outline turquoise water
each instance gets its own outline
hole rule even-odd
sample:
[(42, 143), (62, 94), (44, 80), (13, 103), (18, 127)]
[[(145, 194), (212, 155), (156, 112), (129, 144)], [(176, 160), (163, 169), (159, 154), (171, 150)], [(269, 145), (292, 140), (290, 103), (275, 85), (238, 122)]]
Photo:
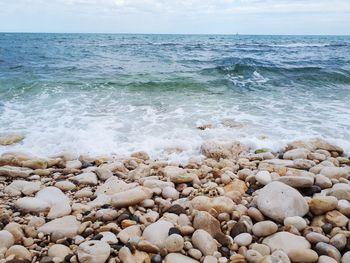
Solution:
[[(26, 135), (22, 144), (0, 148), (0, 152), (12, 150), (22, 150), (41, 155), (49, 155), (64, 151), (95, 154), (124, 154), (143, 149), (156, 158), (186, 159), (190, 156), (198, 156), (201, 143), (208, 139), (229, 140), (240, 140), (254, 147), (281, 148), (289, 140), (319, 136), (338, 143), (350, 152), (350, 37), (322, 36), (278, 36), (162, 35), (74, 34), (11, 34), (1, 33), (0, 38), (0, 134), (15, 132)], [(212, 129), (200, 130), (195, 127), (211, 123)]]

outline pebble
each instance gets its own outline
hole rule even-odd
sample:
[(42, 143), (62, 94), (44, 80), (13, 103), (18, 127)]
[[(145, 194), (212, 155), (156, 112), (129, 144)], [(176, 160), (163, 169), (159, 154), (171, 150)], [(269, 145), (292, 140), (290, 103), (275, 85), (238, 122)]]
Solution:
[(200, 260), (202, 256), (202, 254), (200, 250), (193, 248), (192, 248), (188, 250), (188, 254), (193, 258), (197, 260)]
[(215, 240), (213, 239), (209, 233), (201, 229), (199, 229), (195, 231), (192, 236), (192, 244), (202, 252), (204, 256), (213, 255), (213, 253), (217, 251), (217, 244)]
[(339, 234), (334, 235), (330, 240), (329, 244), (333, 246), (339, 250), (342, 251), (340, 250), (344, 249), (347, 243), (347, 239), (345, 235), (341, 233), (337, 233)]
[(291, 187), (279, 182), (274, 181), (267, 185), (259, 191), (257, 198), (257, 204), (260, 211), (265, 215), (279, 222), (283, 222), (286, 217), (295, 216), (303, 216), (309, 211), (309, 207), (306, 201), (303, 197), (298, 191)]
[(77, 254), (79, 262), (82, 263), (104, 263), (108, 258), (110, 254), (110, 248), (109, 244), (103, 241), (93, 240), (89, 241), (86, 241), (80, 244), (77, 250)]
[(60, 181), (56, 183), (55, 186), (56, 187), (63, 191), (70, 191), (76, 188), (75, 184), (69, 181)]
[(143, 187), (137, 187), (132, 189), (121, 192), (113, 195), (112, 198), (111, 203), (114, 207), (119, 208), (126, 207), (139, 204), (140, 203), (144, 200), (152, 197), (153, 193), (150, 189)]
[(76, 220), (75, 216), (69, 215), (71, 216), (66, 216), (56, 219), (53, 220), (39, 227), (37, 231), (42, 232), (45, 234), (51, 234), (51, 239), (55, 240), (67, 237), (67, 238), (72, 237), (74, 237), (78, 232), (80, 226), (80, 222)]
[(252, 237), (251, 234), (247, 233), (242, 233), (238, 235), (234, 238), (233, 242), (238, 244), (240, 246), (246, 246), (250, 245), (252, 241)]
[(1, 230), (0, 233), (0, 250), (1, 248), (5, 248), (7, 249), (12, 246), (15, 242), (15, 240), (13, 236), (9, 231), (5, 230)]
[(13, 245), (7, 250), (5, 256), (7, 257), (13, 255), (15, 259), (23, 259), (31, 261), (32, 257), (31, 253), (24, 247), (20, 245)]
[(141, 229), (139, 225), (132, 225), (134, 226), (130, 226), (122, 230), (118, 233), (117, 238), (121, 240), (124, 244), (128, 243), (128, 242), (131, 237), (136, 237), (134, 236), (141, 237), (142, 233)]
[(168, 186), (166, 187), (164, 187), (162, 191), (162, 196), (166, 199), (171, 198), (169, 199), (176, 200), (179, 198), (179, 193), (175, 188)]
[(165, 247), (165, 242), (168, 236), (169, 230), (171, 228), (175, 226), (171, 223), (167, 221), (162, 220), (158, 220), (158, 221), (152, 224), (151, 224), (145, 228), (142, 235), (144, 239), (155, 245), (160, 248), (160, 249)]
[(310, 249), (303, 249), (301, 250), (293, 250), (288, 253), (289, 258), (293, 261), (291, 262), (300, 262), (309, 263), (316, 262), (318, 258), (318, 254), (314, 251)]
[(327, 222), (328, 222), (334, 226), (341, 227), (343, 227), (347, 225), (349, 221), (349, 219), (337, 210), (332, 210), (334, 211), (331, 211), (326, 214), (326, 218)]
[(326, 236), (322, 234), (315, 232), (311, 232), (307, 234), (306, 237), (307, 240), (312, 243), (315, 244), (319, 242), (329, 243), (330, 239)]
[(270, 173), (267, 171), (259, 171), (255, 176), (255, 178), (260, 184), (265, 186), (265, 185), (269, 184), (272, 180)]
[(263, 237), (268, 236), (276, 232), (277, 232), (278, 228), (277, 224), (271, 221), (262, 221), (255, 224), (254, 225), (252, 229), (253, 234), (258, 237)]
[(309, 203), (310, 211), (315, 215), (321, 215), (329, 211), (334, 210), (337, 206), (338, 202), (337, 198), (336, 198), (332, 196), (315, 196)]
[(349, 263), (350, 261), (350, 251), (347, 252), (342, 256), (341, 263)]
[(209, 213), (205, 211), (197, 211), (193, 220), (193, 227), (196, 229), (202, 229), (206, 231), (212, 235), (214, 237), (216, 234), (221, 232), (221, 229), (220, 222), (214, 217)]
[(218, 259), (216, 257), (212, 256), (207, 256), (205, 257), (204, 258), (203, 263), (218, 263)]
[(48, 256), (52, 258), (56, 257), (61, 259), (62, 261), (68, 254), (72, 253), (72, 252), (69, 247), (66, 246), (61, 244), (55, 244), (51, 246), (48, 251)]
[(182, 250), (184, 246), (184, 240), (182, 236), (177, 234), (173, 234), (169, 236), (168, 236), (165, 241), (165, 248), (170, 252), (178, 252)]
[(307, 227), (307, 223), (302, 217), (298, 216), (294, 216), (292, 217), (288, 217), (284, 219), (284, 224), (285, 226), (290, 225), (294, 226), (298, 231), (302, 231), (303, 230)]
[(317, 263), (338, 263), (337, 260), (334, 259), (334, 258), (327, 256), (324, 255), (320, 256)]
[(341, 257), (341, 255), (339, 251), (333, 246), (323, 242), (318, 242), (315, 247), (315, 251), (320, 255), (325, 255), (333, 258), (337, 261), (339, 262)]

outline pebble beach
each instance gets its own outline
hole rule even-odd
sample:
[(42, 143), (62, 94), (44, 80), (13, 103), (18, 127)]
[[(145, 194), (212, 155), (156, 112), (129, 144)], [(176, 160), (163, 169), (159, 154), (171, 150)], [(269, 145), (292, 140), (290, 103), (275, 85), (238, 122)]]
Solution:
[[(4, 152), (0, 158), (0, 263), (59, 262), (86, 263), (286, 263), (294, 262), (317, 263), (350, 263), (350, 160), (340, 145), (335, 145), (319, 138), (306, 141), (291, 141), (284, 149), (277, 151), (265, 148), (255, 149), (237, 141), (226, 142), (206, 141), (201, 146), (202, 159), (189, 159), (184, 163), (151, 159), (145, 151), (136, 152), (127, 157), (78, 155), (68, 152), (49, 158), (40, 158), (20, 152)], [(17, 143), (24, 138), (13, 135), (0, 138), (2, 145)]]

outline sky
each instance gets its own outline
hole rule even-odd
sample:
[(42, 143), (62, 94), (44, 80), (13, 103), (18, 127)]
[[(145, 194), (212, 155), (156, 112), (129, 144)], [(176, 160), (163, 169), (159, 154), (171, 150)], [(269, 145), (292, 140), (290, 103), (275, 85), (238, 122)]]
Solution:
[(342, 35), (350, 35), (350, 0), (0, 0), (0, 32), (51, 32), (112, 33), (145, 33), (180, 34), (257, 34)]

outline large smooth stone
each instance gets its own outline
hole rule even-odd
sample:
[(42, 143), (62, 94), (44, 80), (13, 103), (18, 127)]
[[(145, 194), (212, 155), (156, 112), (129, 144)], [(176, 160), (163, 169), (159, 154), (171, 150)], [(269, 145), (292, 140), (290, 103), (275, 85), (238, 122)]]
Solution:
[(192, 242), (194, 246), (195, 247), (199, 249), (205, 256), (212, 255), (213, 255), (213, 253), (217, 251), (217, 244), (216, 242), (209, 233), (201, 229), (199, 229), (194, 232), (192, 236)]
[(131, 206), (136, 205), (143, 201), (143, 200), (151, 198), (153, 194), (152, 190), (149, 189), (144, 187), (136, 187), (136, 188), (115, 194), (112, 196), (111, 203), (114, 207), (119, 208)]
[(158, 221), (152, 224), (151, 224), (144, 229), (143, 236), (144, 239), (155, 245), (161, 249), (161, 248), (165, 247), (165, 242), (168, 236), (169, 230), (171, 228), (175, 226), (171, 223), (167, 221), (162, 220), (158, 220)]
[(28, 168), (19, 167), (11, 166), (5, 165), (7, 166), (4, 166), (0, 167), (0, 176), (5, 176), (15, 178), (19, 177), (21, 178), (25, 178), (29, 176), (33, 173), (33, 170)]
[(64, 216), (64, 217), (56, 219), (53, 220), (49, 222), (38, 228), (38, 232), (42, 232), (45, 234), (51, 234), (51, 236), (53, 240), (57, 240), (61, 238), (70, 237), (74, 237), (78, 232), (80, 226), (80, 222), (76, 220), (76, 216)]
[(216, 234), (221, 232), (221, 227), (220, 223), (217, 219), (207, 212), (205, 211), (197, 211), (193, 220), (193, 227), (196, 229), (202, 229), (208, 232), (213, 237), (215, 237)]
[(77, 250), (77, 254), (78, 256), (79, 262), (84, 263), (104, 263), (108, 258), (110, 254), (111, 249), (109, 244), (103, 241), (95, 240), (90, 240), (80, 244)]
[(346, 169), (342, 167), (325, 167), (321, 169), (320, 174), (321, 174), (331, 179), (338, 179), (342, 177), (346, 177), (348, 173)]
[(307, 157), (310, 152), (308, 149), (302, 148), (296, 148), (298, 149), (293, 149), (288, 151), (284, 153), (283, 158), (284, 159), (292, 160), (299, 159), (307, 159)]
[(47, 218), (52, 219), (68, 215), (71, 213), (70, 199), (59, 189), (56, 187), (46, 187), (37, 193), (35, 198), (36, 198), (49, 204), (51, 209), (50, 210), (47, 216)]
[(165, 258), (165, 263), (198, 263), (200, 262), (189, 257), (183, 255), (179, 253), (169, 253)]
[(297, 216), (304, 216), (309, 210), (307, 202), (299, 192), (293, 188), (285, 184), (278, 182), (274, 181), (267, 185), (265, 187), (258, 191), (257, 201), (257, 205), (260, 211), (265, 215), (277, 221), (282, 222), (286, 217)]
[(308, 249), (312, 246), (310, 244), (304, 237), (295, 235), (288, 232), (279, 232), (267, 237), (263, 240), (263, 244), (269, 246), (272, 252), (276, 250), (282, 250), (286, 253), (288, 254), (294, 250), (299, 250)]
[(315, 196), (314, 198), (309, 201), (309, 203), (310, 211), (315, 215), (321, 215), (329, 211), (336, 209), (338, 202), (337, 198), (336, 198), (332, 196)]
[(15, 259), (22, 259), (31, 261), (32, 257), (31, 253), (28, 250), (28, 249), (23, 246), (19, 245), (13, 245), (7, 250), (5, 256), (7, 257), (13, 255)]
[(72, 253), (72, 252), (69, 247), (66, 246), (61, 244), (55, 244), (51, 246), (48, 251), (48, 256), (52, 258), (56, 258), (55, 257), (59, 258), (63, 260), (68, 254)]
[(113, 177), (110, 177), (101, 185), (97, 187), (96, 194), (98, 195), (102, 194), (107, 195), (112, 195), (137, 187), (137, 184), (135, 183), (131, 183), (129, 184), (127, 183), (115, 176), (111, 176)]
[(302, 176), (282, 176), (276, 179), (276, 181), (278, 181), (288, 185), (295, 188), (302, 188), (311, 187), (314, 183), (314, 179), (310, 177)]

